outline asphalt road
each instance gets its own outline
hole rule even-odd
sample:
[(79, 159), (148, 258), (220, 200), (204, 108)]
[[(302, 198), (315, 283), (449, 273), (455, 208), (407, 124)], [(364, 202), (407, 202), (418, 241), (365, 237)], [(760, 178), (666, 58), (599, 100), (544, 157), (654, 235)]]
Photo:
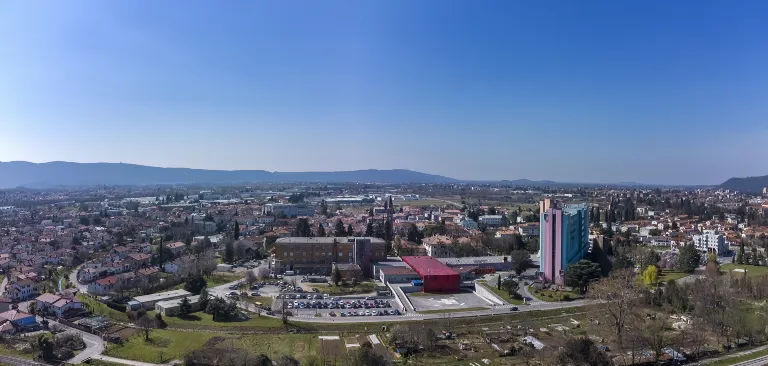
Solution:
[(41, 363), (33, 361), (26, 359), (16, 357), (0, 355), (0, 363), (13, 365), (28, 366), (46, 366), (46, 364)]
[[(85, 332), (57, 323), (56, 324), (68, 330), (81, 335), (86, 345), (86, 348), (73, 358), (67, 361), (70, 363), (77, 364), (81, 363), (89, 358), (99, 355), (104, 351), (104, 342), (99, 336)], [(48, 320), (52, 323), (56, 322)]]
[(77, 274), (80, 269), (83, 266), (81, 265), (77, 267), (69, 274), (69, 279), (71, 283), (75, 284), (81, 293), (87, 293), (87, 285), (83, 284), (80, 283), (77, 278)]

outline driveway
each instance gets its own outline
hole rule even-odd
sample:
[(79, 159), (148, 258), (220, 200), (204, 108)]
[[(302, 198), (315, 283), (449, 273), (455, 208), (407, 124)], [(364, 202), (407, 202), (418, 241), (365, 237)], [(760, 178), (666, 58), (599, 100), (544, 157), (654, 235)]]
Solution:
[(86, 348), (73, 358), (67, 361), (70, 363), (78, 364), (88, 359), (101, 354), (104, 350), (104, 342), (99, 336), (72, 328), (55, 322), (50, 319), (51, 323), (55, 323), (71, 332), (81, 335), (86, 345)]
[(83, 284), (80, 283), (77, 278), (77, 274), (81, 268), (83, 266), (81, 265), (77, 267), (69, 274), (69, 281), (77, 286), (77, 287), (81, 293), (86, 293), (87, 291), (87, 285)]
[(182, 362), (176, 361), (166, 364), (158, 364), (142, 362), (128, 360), (100, 355), (98, 355), (91, 358), (109, 362), (128, 365), (139, 366), (167, 366), (175, 364)]

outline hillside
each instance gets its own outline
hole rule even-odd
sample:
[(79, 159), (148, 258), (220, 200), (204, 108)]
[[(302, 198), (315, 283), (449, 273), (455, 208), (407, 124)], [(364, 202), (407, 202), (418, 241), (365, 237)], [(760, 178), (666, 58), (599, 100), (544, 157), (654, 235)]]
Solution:
[(718, 187), (725, 189), (734, 190), (747, 193), (762, 193), (763, 188), (768, 186), (768, 175), (764, 176), (751, 177), (737, 178), (731, 178), (724, 182)]
[(384, 170), (364, 170), (329, 172), (270, 172), (262, 170), (214, 170), (179, 168), (167, 168), (118, 163), (83, 163), (61, 162), (35, 163), (17, 162), (0, 162), (0, 188), (25, 187), (42, 188), (56, 186), (91, 185), (136, 185), (196, 183), (209, 184), (243, 183), (248, 182), (359, 182), (382, 183), (449, 183), (458, 181), (451, 178), (402, 169)]

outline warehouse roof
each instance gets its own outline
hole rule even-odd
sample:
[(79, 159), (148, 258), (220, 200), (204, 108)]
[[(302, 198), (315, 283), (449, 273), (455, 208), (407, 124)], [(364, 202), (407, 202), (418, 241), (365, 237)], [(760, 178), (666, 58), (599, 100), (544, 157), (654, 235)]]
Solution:
[(416, 272), (412, 269), (408, 267), (387, 267), (385, 268), (380, 268), (380, 271), (386, 275), (407, 274), (416, 274)]
[(429, 275), (455, 275), (458, 273), (452, 269), (433, 257), (425, 256), (405, 256), (401, 259), (422, 276)]
[(173, 290), (171, 291), (158, 293), (134, 297), (133, 299), (141, 303), (149, 302), (153, 302), (161, 301), (174, 298), (175, 297), (180, 297), (193, 295), (191, 293), (185, 290)]

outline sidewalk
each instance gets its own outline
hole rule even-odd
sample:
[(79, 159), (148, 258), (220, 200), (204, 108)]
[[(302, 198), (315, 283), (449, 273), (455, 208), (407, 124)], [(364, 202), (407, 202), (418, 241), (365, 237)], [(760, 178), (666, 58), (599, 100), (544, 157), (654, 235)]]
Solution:
[(171, 363), (163, 364), (158, 364), (141, 362), (117, 358), (101, 355), (91, 357), (91, 359), (96, 359), (109, 362), (137, 366), (166, 366), (178, 364), (183, 363), (180, 361), (172, 361)]

